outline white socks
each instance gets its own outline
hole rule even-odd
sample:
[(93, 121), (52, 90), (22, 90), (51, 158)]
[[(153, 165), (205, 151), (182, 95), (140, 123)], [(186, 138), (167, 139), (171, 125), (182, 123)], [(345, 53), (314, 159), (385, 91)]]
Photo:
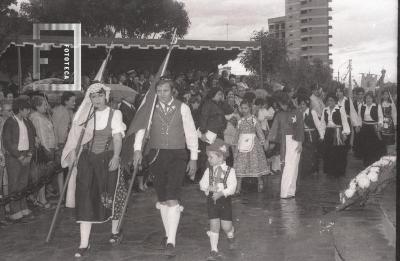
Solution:
[(79, 248), (87, 248), (89, 243), (89, 239), (91, 230), (92, 223), (88, 222), (81, 222), (80, 225), (80, 234), (81, 240)]
[(177, 230), (179, 224), (181, 213), (183, 209), (180, 205), (176, 205), (171, 207), (166, 206), (167, 210), (166, 209), (167, 217), (167, 224), (168, 230), (167, 235), (168, 239), (167, 240), (167, 244), (170, 243), (174, 245), (175, 247), (175, 242)]
[(214, 251), (218, 252), (218, 247), (219, 233), (211, 232), (213, 231), (207, 231), (207, 235), (209, 236), (210, 240), (211, 247), (211, 251)]
[(167, 216), (168, 210), (168, 206), (166, 205), (161, 204), (157, 203), (156, 206), (156, 208), (160, 210), (161, 216), (165, 231), (165, 236), (168, 237), (168, 221), (167, 223), (168, 218)]

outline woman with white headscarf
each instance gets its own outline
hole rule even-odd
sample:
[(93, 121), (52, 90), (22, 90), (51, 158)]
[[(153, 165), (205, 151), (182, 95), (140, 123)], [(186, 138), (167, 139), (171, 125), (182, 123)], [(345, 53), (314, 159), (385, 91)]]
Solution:
[[(96, 83), (89, 86), (84, 99), (74, 117), (73, 123), (62, 155), (62, 167), (71, 166), (76, 159), (77, 161), (76, 175), (70, 180), (68, 189), (66, 207), (75, 206), (77, 223), (80, 223), (80, 245), (75, 255), (76, 259), (84, 256), (90, 247), (89, 242), (90, 231), (93, 223), (103, 223), (112, 219), (112, 234), (110, 239), (110, 243), (115, 243), (120, 241), (121, 237), (117, 230), (118, 223), (125, 196), (123, 192), (123, 178), (120, 173), (119, 169), (122, 140), (126, 127), (122, 120), (122, 115), (120, 111), (112, 109), (107, 105), (111, 89), (100, 83)], [(79, 149), (78, 158), (75, 158), (75, 152), (81, 131), (84, 131), (81, 145)], [(75, 187), (75, 200), (70, 198)], [(83, 126), (87, 123), (86, 128)]]

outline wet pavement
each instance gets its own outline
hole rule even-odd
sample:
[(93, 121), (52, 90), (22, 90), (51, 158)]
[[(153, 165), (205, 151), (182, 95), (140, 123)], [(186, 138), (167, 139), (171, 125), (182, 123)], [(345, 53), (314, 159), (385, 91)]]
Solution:
[[(357, 221), (360, 226), (369, 226), (371, 222), (382, 224), (381, 216), (367, 208), (366, 210), (346, 211), (339, 214), (332, 212), (339, 201), (338, 192), (357, 171), (361, 169), (360, 161), (349, 161), (349, 176), (339, 179), (327, 177), (323, 174), (317, 176), (301, 177), (298, 182), (296, 199), (284, 200), (279, 199), (280, 176), (269, 176), (263, 193), (256, 193), (256, 184), (249, 183), (244, 185), (244, 193), (233, 201), (234, 223), (238, 248), (229, 252), (225, 235), (221, 232), (219, 249), (223, 254), (225, 260), (261, 260), (286, 261), (293, 260), (322, 261), (341, 260), (336, 251), (338, 245), (334, 238), (336, 234), (342, 243), (349, 238), (341, 237), (347, 231), (361, 232), (350, 222)], [(123, 243), (115, 247), (109, 246), (110, 223), (93, 226), (91, 238), (91, 250), (85, 260), (144, 260), (167, 260), (157, 248), (164, 233), (159, 213), (155, 208), (156, 197), (152, 190), (148, 192), (133, 195), (125, 222)], [(79, 244), (79, 226), (74, 222), (73, 210), (63, 209), (60, 214), (60, 221), (57, 226), (53, 240), (48, 244), (44, 243), (53, 213), (53, 210), (37, 212), (35, 219), (25, 224), (14, 224), (0, 229), (0, 260), (36, 261), (41, 260), (73, 260), (73, 254)], [(209, 240), (206, 234), (208, 223), (204, 194), (198, 190), (198, 185), (189, 184), (184, 187), (182, 201), (184, 209), (177, 235), (177, 256), (172, 260), (205, 260), (209, 252)], [(333, 220), (336, 228), (339, 222), (342, 230), (324, 230), (322, 225)], [(337, 220), (337, 216), (348, 215), (352, 220)], [(370, 240), (367, 244), (375, 244), (382, 251), (377, 242)], [(383, 238), (384, 233), (377, 228), (376, 232)], [(389, 252), (384, 260), (392, 260)], [(380, 251), (378, 255), (385, 256)]]

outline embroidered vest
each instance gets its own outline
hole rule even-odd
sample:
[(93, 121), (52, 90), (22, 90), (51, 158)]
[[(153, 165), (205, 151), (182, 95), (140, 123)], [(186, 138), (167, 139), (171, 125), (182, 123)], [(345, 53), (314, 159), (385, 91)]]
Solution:
[[(334, 123), (335, 124), (341, 126), (342, 124), (341, 116), (340, 111), (339, 109), (334, 109), (333, 113), (332, 114), (332, 120)], [(328, 124), (328, 112), (326, 108), (324, 111), (324, 119), (326, 124)]]
[(311, 111), (310, 109), (308, 114), (305, 114), (304, 121), (305, 128), (314, 129), (316, 128), (313, 117)]
[(165, 112), (160, 104), (157, 104), (154, 111), (150, 133), (149, 148), (162, 149), (184, 149), (186, 145), (185, 135), (183, 127), (183, 123), (182, 119), (181, 108), (182, 103), (178, 100), (174, 99), (167, 112)]
[[(221, 183), (221, 177), (219, 176), (214, 179), (214, 175), (212, 166), (210, 166), (209, 169), (209, 185), (210, 187), (214, 185), (214, 181), (216, 184)], [(223, 180), (222, 178), (222, 182), (225, 190), (227, 187), (227, 180), (231, 169), (232, 168), (228, 166), (227, 171), (223, 173), (225, 174)]]
[[(376, 122), (378, 121), (378, 106), (374, 105), (376, 106), (372, 106), (370, 111), (370, 115), (372, 119)], [(361, 115), (363, 121), (364, 119), (366, 109), (366, 105), (363, 105), (361, 108)]]
[(90, 143), (90, 147), (92, 152), (97, 154), (108, 150), (113, 150), (112, 130), (111, 126), (111, 122), (113, 117), (114, 111), (113, 109), (110, 109), (110, 112), (109, 112), (107, 124), (105, 128), (101, 130), (96, 130), (94, 131), (94, 135), (92, 140)]
[(392, 118), (392, 108), (391, 106), (387, 106), (387, 107), (382, 106), (383, 117), (384, 116), (386, 118)]

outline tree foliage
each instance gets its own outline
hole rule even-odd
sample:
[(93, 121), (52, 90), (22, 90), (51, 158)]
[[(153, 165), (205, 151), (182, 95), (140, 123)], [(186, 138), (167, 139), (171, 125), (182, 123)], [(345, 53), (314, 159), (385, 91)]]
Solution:
[(12, 6), (17, 4), (17, 0), (0, 0), (0, 50), (4, 49), (8, 43), (10, 39), (12, 39), (15, 35), (29, 31), (27, 20), (18, 13), (15, 9), (11, 8)]
[(173, 32), (173, 28), (177, 28), (177, 35), (181, 37), (186, 34), (190, 23), (184, 4), (175, 0), (73, 0), (30, 0), (30, 3), (24, 3), (21, 8), (22, 12), (33, 22), (60, 23), (81, 23), (83, 36), (98, 36), (109, 37), (116, 33), (120, 34), (123, 37), (129, 37), (146, 38), (153, 37), (169, 38)]
[(255, 31), (250, 39), (261, 43), (262, 53), (262, 72), (260, 72), (260, 52), (250, 50), (246, 51), (241, 59), (241, 62), (246, 69), (259, 76), (262, 73), (264, 80), (264, 86), (277, 82), (289, 87), (308, 89), (313, 84), (317, 84), (326, 89), (330, 89), (333, 83), (331, 70), (328, 66), (323, 64), (321, 60), (316, 59), (311, 63), (307, 60), (303, 59), (295, 60), (289, 60), (287, 53), (287, 48), (285, 43), (281, 40), (274, 37), (267, 32), (259, 31)]

